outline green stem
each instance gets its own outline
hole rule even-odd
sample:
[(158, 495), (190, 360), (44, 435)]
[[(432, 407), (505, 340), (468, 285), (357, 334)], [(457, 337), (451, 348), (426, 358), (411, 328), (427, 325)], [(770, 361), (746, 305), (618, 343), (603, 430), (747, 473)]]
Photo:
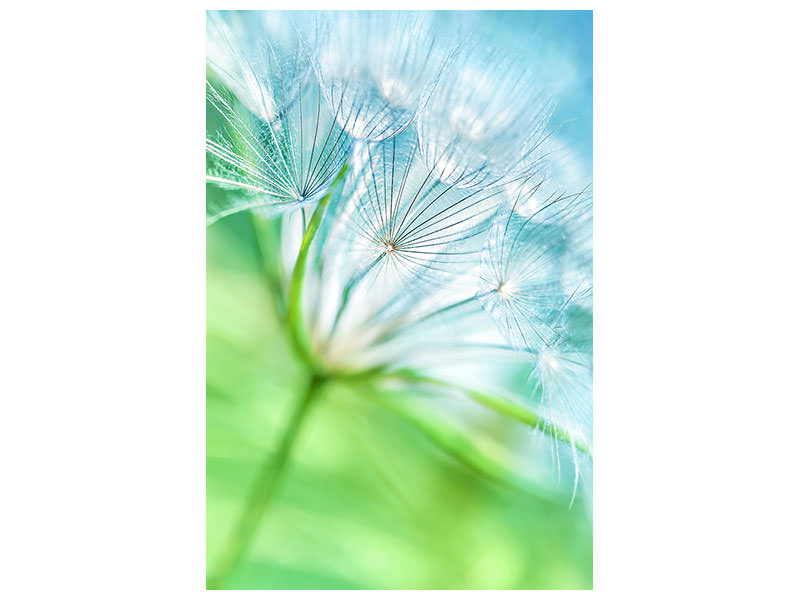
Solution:
[(290, 282), (289, 299), (287, 315), (287, 319), (293, 345), (298, 354), (315, 370), (320, 370), (309, 348), (307, 337), (302, 320), (302, 295), (308, 254), (313, 240), (319, 228), (324, 214), (333, 193), (343, 179), (348, 167), (345, 163), (332, 183), (327, 194), (320, 200), (305, 231)]
[(407, 369), (391, 373), (391, 376), (395, 376), (410, 382), (423, 383), (444, 387), (460, 392), (480, 404), (496, 412), (510, 417), (531, 427), (550, 432), (555, 437), (561, 441), (574, 447), (587, 455), (592, 457), (592, 448), (583, 441), (575, 438), (565, 429), (559, 426), (530, 408), (507, 398), (486, 394), (443, 381), (422, 375), (412, 370)]
[(207, 589), (223, 589), (230, 576), (247, 550), (262, 517), (268, 508), (283, 476), (291, 451), (295, 444), (302, 425), (315, 398), (325, 379), (318, 375), (312, 375), (303, 397), (295, 407), (289, 424), (284, 433), (277, 451), (270, 453), (260, 468), (241, 514), (224, 547), (213, 576), (207, 579)]

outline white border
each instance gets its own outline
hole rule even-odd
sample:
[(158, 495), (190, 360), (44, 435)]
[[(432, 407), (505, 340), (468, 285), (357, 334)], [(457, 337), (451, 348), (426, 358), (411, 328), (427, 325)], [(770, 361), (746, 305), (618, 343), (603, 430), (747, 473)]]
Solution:
[[(793, 375), (797, 358), (797, 158), (796, 11), (763, 3), (753, 7), (598, 2), (595, 7), (596, 427), (596, 593), (618, 599), (729, 591), (772, 597), (795, 588), (798, 531), (797, 450), (798, 398)], [(0, 222), (0, 253), (3, 263), (3, 414), (0, 436), (4, 460), (3, 544), (6, 549), (4, 589), (10, 597), (77, 590), (91, 597), (195, 596), (204, 586), (203, 370), (204, 366), (204, 224), (195, 200), (203, 196), (202, 167), (204, 12), (192, 3), (138, 3), (125, 9), (99, 4), (6, 9), (2, 23), (4, 148), (3, 218)]]

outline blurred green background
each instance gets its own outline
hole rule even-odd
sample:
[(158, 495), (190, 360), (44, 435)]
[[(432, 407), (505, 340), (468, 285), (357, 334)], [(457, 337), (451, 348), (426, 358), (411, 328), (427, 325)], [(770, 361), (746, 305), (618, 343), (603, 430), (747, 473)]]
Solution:
[[(379, 392), (366, 385), (328, 383), (308, 413), (288, 463), (284, 477), (245, 554), (224, 585), (231, 589), (584, 589), (592, 587), (592, 511), (580, 499), (570, 508), (568, 495), (548, 493), (514, 483), (513, 473), (484, 458), (502, 451), (505, 441), (531, 432), (485, 411), (470, 413), (470, 428), (485, 435), (484, 455), (470, 451), (471, 435), (464, 440), (441, 431), (434, 436), (392, 408), (392, 402), (435, 407), (437, 400), (417, 392)], [(210, 576), (262, 464), (274, 452), (309, 377), (293, 354), (265, 278), (251, 217), (243, 212), (210, 226), (207, 235), (207, 556)], [(208, 195), (225, 193), (209, 186)]]

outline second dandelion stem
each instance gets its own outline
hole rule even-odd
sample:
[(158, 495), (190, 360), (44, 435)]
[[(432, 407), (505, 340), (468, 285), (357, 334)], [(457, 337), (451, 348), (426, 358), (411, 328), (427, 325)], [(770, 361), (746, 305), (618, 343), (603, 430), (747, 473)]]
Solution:
[(392, 373), (391, 376), (410, 382), (428, 384), (446, 388), (463, 394), (482, 405), (500, 414), (505, 415), (534, 428), (548, 432), (556, 438), (589, 456), (592, 456), (592, 449), (590, 445), (581, 439), (577, 439), (567, 429), (560, 427), (531, 408), (503, 397), (480, 392), (420, 374), (410, 369), (403, 369)]

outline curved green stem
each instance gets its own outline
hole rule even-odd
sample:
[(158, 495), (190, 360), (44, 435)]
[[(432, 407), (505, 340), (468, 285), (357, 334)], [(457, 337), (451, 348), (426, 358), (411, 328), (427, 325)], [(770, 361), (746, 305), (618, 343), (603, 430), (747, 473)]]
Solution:
[(313, 369), (318, 370), (318, 366), (310, 351), (306, 334), (302, 319), (302, 295), (308, 254), (313, 240), (319, 228), (326, 209), (335, 190), (344, 178), (348, 165), (345, 163), (333, 181), (327, 193), (318, 203), (305, 231), (290, 282), (289, 297), (287, 316), (292, 343), (298, 353)]
[(393, 372), (390, 375), (410, 382), (431, 384), (460, 392), (473, 400), (497, 413), (505, 415), (534, 428), (550, 432), (557, 439), (574, 447), (588, 456), (592, 456), (592, 448), (582, 440), (577, 439), (566, 430), (528, 407), (509, 399), (476, 391), (420, 374), (412, 370), (407, 369)]
[(312, 375), (303, 397), (295, 407), (289, 424), (282, 437), (277, 452), (270, 452), (259, 471), (241, 514), (223, 550), (213, 576), (207, 577), (207, 589), (223, 589), (230, 576), (247, 550), (262, 517), (268, 508), (281, 480), (292, 449), (298, 437), (301, 427), (316, 396), (325, 379), (317, 375)]

